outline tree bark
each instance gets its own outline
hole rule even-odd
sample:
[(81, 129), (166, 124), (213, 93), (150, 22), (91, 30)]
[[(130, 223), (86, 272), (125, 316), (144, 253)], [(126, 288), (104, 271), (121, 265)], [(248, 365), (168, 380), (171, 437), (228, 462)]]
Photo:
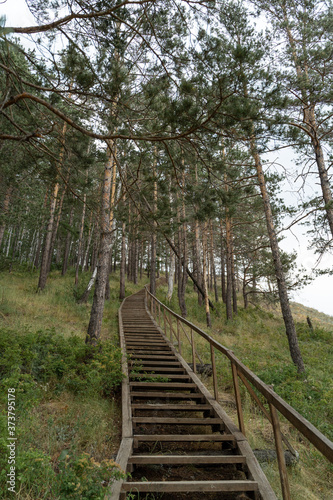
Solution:
[(157, 153), (155, 148), (155, 156), (153, 164), (153, 179), (154, 177), (153, 186), (153, 213), (154, 217), (153, 226), (153, 231), (151, 237), (151, 247), (150, 270), (150, 291), (154, 296), (156, 293), (156, 251), (157, 235), (156, 231), (157, 227), (157, 223), (155, 219), (157, 210), (157, 189), (156, 166), (156, 157)]
[(102, 194), (101, 213), (101, 236), (98, 260), (96, 281), (93, 301), (87, 333), (86, 339), (86, 343), (96, 345), (100, 338), (105, 299), (106, 282), (108, 279), (108, 275), (110, 259), (110, 253), (112, 237), (110, 224), (111, 208), (110, 210), (112, 180), (115, 161), (113, 157), (112, 143), (108, 143), (109, 151), (109, 159), (105, 167), (104, 174), (104, 178)]
[[(13, 191), (13, 187), (12, 186), (8, 186), (3, 204), (2, 211), (2, 212), (5, 217), (8, 212), (11, 196)], [(5, 220), (0, 227), (0, 248), (2, 243), (6, 225)]]
[(220, 253), (220, 257), (221, 277), (221, 285), (222, 299), (223, 303), (226, 303), (226, 287), (225, 266), (225, 255), (224, 248), (223, 227), (223, 223), (221, 218), (220, 223), (220, 246), (221, 244)]
[[(182, 190), (182, 206), (180, 211), (180, 207), (177, 208), (177, 217), (179, 226), (178, 233), (178, 241), (179, 255), (182, 255), (182, 259), (178, 262), (178, 298), (180, 310), (183, 317), (186, 318), (187, 314), (186, 302), (185, 298), (187, 278), (186, 270), (188, 257), (187, 245), (186, 224), (186, 216), (184, 194), (184, 190)], [(182, 185), (184, 189), (185, 184), (185, 170), (183, 167), (182, 180)], [(183, 222), (181, 225), (181, 218), (182, 217)]]
[[(196, 264), (196, 278), (197, 282), (200, 286), (200, 288), (203, 284), (203, 280), (201, 270), (201, 260), (200, 256), (201, 252), (200, 247), (200, 233), (199, 222), (196, 218), (195, 223), (195, 242)], [(198, 294), (198, 305), (201, 307), (203, 303), (204, 296), (201, 292), (198, 286), (196, 287)]]
[[(125, 298), (125, 291), (126, 269), (126, 223), (125, 218), (122, 222), (122, 227), (121, 246), (121, 250), (120, 273), (120, 280), (119, 299), (122, 300)], [(123, 188), (126, 184), (126, 171), (125, 169), (123, 181)], [(126, 191), (124, 188), (123, 204), (125, 205), (126, 199)]]
[(232, 288), (232, 297), (233, 307), (233, 311), (236, 316), (238, 312), (237, 301), (237, 282), (235, 269), (234, 248), (233, 239), (232, 226), (231, 229), (231, 239), (230, 243), (231, 251), (231, 268)]
[(42, 259), (39, 280), (38, 284), (37, 291), (45, 289), (48, 273), (52, 240), (56, 207), (58, 193), (59, 187), (59, 183), (56, 181), (53, 191), (50, 204), (50, 215), (47, 227), (42, 255)]
[(119, 297), (122, 301), (125, 297), (125, 287), (126, 267), (125, 269), (126, 261), (126, 232), (125, 234), (126, 228), (126, 224), (124, 220), (122, 223), (122, 233), (121, 248), (121, 252), (120, 273), (120, 288)]
[(232, 276), (232, 240), (231, 221), (228, 212), (228, 208), (226, 208), (226, 258), (227, 266), (226, 264), (227, 272), (227, 276), (226, 299), (226, 312), (227, 320), (233, 320), (232, 295), (233, 290), (232, 281), (233, 281)]
[(207, 234), (207, 222), (205, 222), (203, 228), (202, 234), (203, 262), (203, 281), (204, 297), (206, 317), (206, 322), (208, 327), (211, 328), (212, 324), (211, 323), (211, 318), (210, 313), (208, 293), (207, 282), (207, 263), (208, 257)]
[(305, 368), (299, 347), (296, 331), (290, 307), (286, 283), (279, 250), (277, 238), (274, 225), (272, 212), (261, 161), (255, 143), (255, 137), (252, 135), (251, 142), (251, 150), (255, 163), (260, 190), (263, 201), (267, 227), (274, 265), (281, 308), (287, 335), (291, 357), (299, 372), (304, 372)]
[(209, 224), (210, 234), (210, 256), (212, 273), (213, 277), (213, 281), (215, 297), (215, 301), (218, 302), (219, 298), (218, 295), (217, 284), (216, 273), (214, 257), (214, 245), (213, 230), (213, 226), (212, 221), (211, 219)]
[[(172, 298), (174, 286), (174, 282), (175, 270), (176, 259), (174, 254), (170, 248), (170, 268), (168, 274), (168, 289), (166, 298), (168, 302), (170, 302)], [(172, 235), (171, 240), (174, 244), (174, 239)]]
[(91, 211), (90, 215), (89, 222), (88, 239), (85, 253), (82, 266), (82, 271), (87, 271), (88, 269), (88, 259), (90, 246), (91, 244), (92, 236), (94, 232), (94, 225), (92, 222), (93, 213)]
[(79, 286), (78, 285), (79, 275), (79, 267), (81, 263), (81, 259), (83, 243), (83, 237), (85, 220), (86, 206), (86, 194), (85, 192), (83, 199), (83, 205), (81, 221), (79, 235), (79, 237), (77, 255), (77, 259), (75, 273), (75, 287)]

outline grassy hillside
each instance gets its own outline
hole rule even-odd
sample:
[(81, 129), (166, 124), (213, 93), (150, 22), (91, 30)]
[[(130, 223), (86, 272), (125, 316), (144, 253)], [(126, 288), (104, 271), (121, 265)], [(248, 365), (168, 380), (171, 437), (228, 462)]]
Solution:
[[(0, 273), (0, 499), (13, 498), (13, 494), (7, 490), (8, 454), (7, 444), (9, 436), (7, 426), (8, 392), (15, 388), (15, 407), (9, 409), (15, 413), (16, 461), (16, 498), (25, 500), (40, 499), (100, 499), (104, 498), (106, 481), (121, 474), (113, 460), (118, 450), (121, 436), (120, 385), (122, 377), (120, 364), (121, 354), (118, 345), (118, 325), (117, 321), (119, 277), (111, 275), (111, 299), (106, 304), (103, 322), (103, 341), (100, 349), (86, 348), (84, 341), (89, 319), (91, 304), (77, 304), (76, 298), (83, 290), (89, 276), (82, 275), (79, 291), (74, 289), (74, 275), (70, 273), (62, 278), (58, 272), (51, 273), (46, 290), (36, 295), (37, 275), (24, 272)], [(127, 292), (132, 293), (141, 288), (141, 283), (138, 287), (129, 286)]]
[(306, 318), (309, 317), (314, 327), (321, 327), (333, 332), (333, 316), (328, 315), (324, 313), (320, 312), (315, 309), (308, 307), (298, 303), (292, 302), (291, 306), (295, 321), (302, 322), (306, 323)]
[[(36, 294), (37, 274), (16, 271), (0, 274), (0, 376), (1, 382), (0, 403), (1, 407), (0, 430), (0, 498), (13, 498), (6, 493), (7, 389), (16, 387), (17, 475), (17, 499), (103, 499), (105, 479), (120, 473), (113, 461), (120, 443), (121, 421), (119, 386), (121, 378), (117, 315), (118, 307), (119, 275), (110, 275), (111, 300), (106, 303), (103, 325), (103, 341), (101, 350), (88, 350), (84, 344), (91, 304), (81, 305), (75, 300), (83, 290), (89, 276), (81, 275), (80, 290), (75, 290), (73, 273), (62, 278), (58, 272), (52, 272), (45, 292)], [(277, 310), (273, 311), (252, 307), (245, 311), (241, 307), (233, 322), (226, 322), (223, 304), (219, 303), (217, 309), (219, 316), (213, 315), (213, 327), (209, 333), (235, 352), (238, 357), (278, 393), (328, 436), (333, 436), (332, 328), (326, 326), (331, 318), (319, 320), (312, 310), (300, 309), (302, 316), (296, 316), (298, 336), (306, 367), (306, 376), (299, 377), (290, 360), (283, 324)], [(329, 500), (332, 496), (332, 468), (288, 423), (282, 421), (283, 431), (300, 455), (300, 462), (290, 469), (293, 500)], [(248, 437), (254, 448), (274, 448), (271, 427), (252, 403), (248, 395), (244, 392), (243, 399)], [(236, 422), (236, 416), (229, 365), (222, 356), (216, 356), (219, 379), (220, 402)], [(190, 283), (187, 288), (188, 318), (206, 331), (204, 311), (197, 306), (197, 298)], [(276, 463), (262, 465), (275, 488), (279, 492), (279, 479)], [(197, 337), (196, 342), (204, 361), (209, 362), (209, 351)], [(129, 284), (125, 293), (129, 294), (142, 288), (143, 282), (136, 286)], [(176, 289), (170, 307), (179, 312)], [(166, 286), (158, 288), (159, 299), (165, 302)], [(312, 332), (305, 321), (308, 314), (315, 328)], [(207, 378), (203, 381), (211, 388), (211, 379)], [(190, 348), (184, 353), (190, 361)]]

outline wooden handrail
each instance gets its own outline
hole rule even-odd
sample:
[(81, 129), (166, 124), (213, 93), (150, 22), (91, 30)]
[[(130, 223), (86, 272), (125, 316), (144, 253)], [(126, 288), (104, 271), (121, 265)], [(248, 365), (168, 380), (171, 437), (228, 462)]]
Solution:
[(277, 394), (237, 358), (232, 351), (221, 344), (199, 328), (170, 309), (161, 302), (145, 287), (147, 294), (166, 311), (196, 332), (218, 350), (228, 357), (232, 364), (265, 398), (269, 404), (273, 406), (300, 432), (331, 462), (333, 462), (333, 443), (312, 424), (300, 414)]

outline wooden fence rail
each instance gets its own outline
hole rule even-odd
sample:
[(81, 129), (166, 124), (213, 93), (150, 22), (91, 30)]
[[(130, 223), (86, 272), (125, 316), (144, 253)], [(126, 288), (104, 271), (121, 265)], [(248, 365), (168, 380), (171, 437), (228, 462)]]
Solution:
[[(205, 332), (167, 307), (149, 292), (147, 285), (145, 289), (146, 301), (155, 320), (161, 326), (161, 308), (163, 312), (165, 336), (169, 325), (169, 332), (171, 340), (173, 334), (178, 344), (178, 352), (182, 351), (180, 332), (180, 326), (191, 345), (193, 365), (193, 371), (196, 372), (196, 357), (200, 358), (195, 348), (193, 332), (197, 333), (210, 344), (211, 359), (213, 375), (214, 397), (218, 399), (217, 376), (215, 358), (215, 349), (225, 355), (230, 361), (236, 402), (239, 427), (245, 436), (245, 430), (239, 384), (239, 379), (272, 424), (275, 441), (283, 498), (285, 500), (291, 500), (284, 454), (282, 446), (282, 440), (286, 443), (289, 450), (293, 450), (281, 432), (277, 410), (305, 437), (331, 462), (333, 462), (333, 443), (277, 394), (237, 358), (232, 351), (221, 344)], [(269, 407), (269, 413), (265, 408), (253, 390), (252, 385), (264, 397)], [(177, 333), (172, 326), (172, 316), (177, 320)], [(186, 332), (183, 325), (187, 326), (190, 330), (190, 337)]]

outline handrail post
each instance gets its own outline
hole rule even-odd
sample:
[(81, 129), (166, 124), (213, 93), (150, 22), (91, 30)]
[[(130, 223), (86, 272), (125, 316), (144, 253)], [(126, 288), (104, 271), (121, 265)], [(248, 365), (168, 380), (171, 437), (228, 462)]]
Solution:
[(238, 377), (237, 368), (235, 364), (231, 361), (232, 372), (233, 376), (233, 380), (235, 395), (237, 411), (239, 426), (240, 430), (245, 436), (245, 428), (242, 409), (241, 399), (239, 386), (238, 381)]
[(192, 354), (193, 368), (193, 372), (196, 373), (196, 366), (195, 353), (194, 336), (192, 328), (191, 329), (191, 336)]
[(177, 317), (177, 331), (178, 345), (178, 349), (180, 355), (181, 353), (181, 344), (180, 331), (179, 324), (179, 320)]
[(210, 342), (211, 359), (213, 376), (213, 380), (214, 392), (215, 400), (218, 401), (218, 393), (217, 374), (216, 370), (215, 353), (214, 348), (212, 344)]
[(166, 317), (165, 308), (163, 308), (163, 312), (164, 326), (164, 332), (166, 336)]
[(169, 319), (170, 335), (170, 341), (172, 342), (173, 337), (172, 336), (172, 317), (170, 312), (169, 315)]
[(151, 313), (153, 316), (153, 298), (151, 295), (151, 300), (150, 307)]
[(158, 305), (158, 322), (160, 326), (161, 324), (161, 308), (159, 303)]
[(286, 466), (284, 453), (283, 449), (281, 432), (280, 427), (278, 415), (276, 408), (270, 402), (269, 404), (270, 410), (275, 441), (278, 463), (283, 500), (291, 500), (289, 485), (288, 476)]

